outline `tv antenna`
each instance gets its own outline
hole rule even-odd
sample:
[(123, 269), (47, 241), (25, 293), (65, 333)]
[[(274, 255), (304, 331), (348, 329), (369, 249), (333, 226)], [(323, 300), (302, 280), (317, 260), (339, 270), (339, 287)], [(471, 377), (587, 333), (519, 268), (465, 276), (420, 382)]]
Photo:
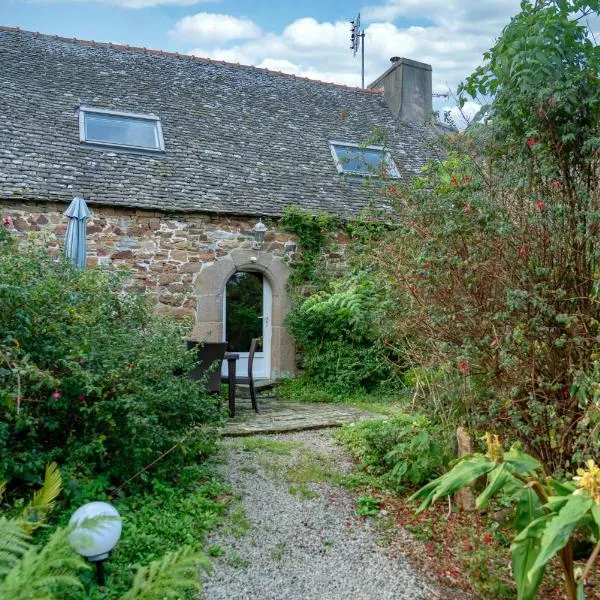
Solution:
[(361, 87), (364, 88), (364, 44), (365, 32), (363, 28), (361, 31), (360, 14), (360, 12), (354, 20), (350, 21), (351, 25), (351, 44), (350, 48), (353, 52), (354, 57), (360, 48), (361, 51)]

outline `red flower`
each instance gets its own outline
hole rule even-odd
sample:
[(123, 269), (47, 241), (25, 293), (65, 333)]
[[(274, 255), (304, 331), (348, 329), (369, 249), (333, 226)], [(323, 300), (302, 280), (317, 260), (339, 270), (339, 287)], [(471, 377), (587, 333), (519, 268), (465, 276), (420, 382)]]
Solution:
[(519, 250), (519, 256), (525, 257), (527, 254), (527, 249), (525, 247), (521, 247)]
[(556, 104), (556, 99), (552, 96), (550, 97), (549, 97), (547, 101), (548, 105), (552, 105), (551, 106)]
[(58, 400), (60, 397), (60, 392), (57, 390), (55, 390), (52, 395), (52, 398), (56, 400)]
[(463, 374), (467, 374), (469, 369), (468, 366), (469, 365), (465, 362), (463, 360), (460, 364), (459, 362), (459, 369)]
[(464, 211), (465, 213), (470, 214), (473, 212), (473, 209), (471, 204), (469, 203), (465, 206)]
[(488, 533), (482, 540), (484, 544), (488, 544), (492, 542), (493, 538), (493, 535), (490, 533)]
[(545, 207), (545, 203), (542, 201), (538, 201), (536, 205), (539, 210), (542, 211), (543, 211)]
[(555, 179), (551, 181), (551, 184), (554, 189), (559, 189), (561, 186), (561, 182), (558, 180)]
[(450, 179), (450, 183), (452, 186), (456, 186), (458, 185), (458, 181), (456, 177), (452, 177), (451, 181)]
[(85, 395), (81, 394), (78, 396), (78, 400), (80, 401), (84, 401), (85, 399)]
[(394, 194), (397, 193), (397, 187), (396, 185), (392, 185), (390, 188), (390, 192)]
[(526, 142), (528, 147), (530, 148), (537, 144), (538, 143), (535, 137), (529, 137)]
[(4, 226), (8, 226), (7, 227), (12, 225), (12, 221), (10, 216), (4, 216), (3, 218), (3, 222)]

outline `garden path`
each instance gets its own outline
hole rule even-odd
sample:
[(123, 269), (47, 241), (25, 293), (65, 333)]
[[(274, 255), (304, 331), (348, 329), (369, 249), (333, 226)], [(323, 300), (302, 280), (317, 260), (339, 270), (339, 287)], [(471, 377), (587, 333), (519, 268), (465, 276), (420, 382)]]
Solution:
[[(211, 534), (210, 541), (214, 572), (203, 584), (205, 600), (390, 600), (439, 598), (440, 596), (422, 576), (414, 571), (401, 554), (383, 542), (382, 526), (385, 522), (385, 510), (380, 519), (365, 519), (356, 516), (354, 496), (336, 483), (348, 476), (353, 466), (343, 449), (335, 444), (331, 428), (265, 436), (229, 437), (222, 441), (227, 458), (224, 464), (224, 476), (229, 482), (235, 498), (226, 524)], [(407, 533), (405, 543), (411, 543)]]
[(273, 397), (261, 395), (258, 401), (259, 411), (258, 415), (252, 410), (249, 400), (241, 399), (236, 402), (236, 416), (228, 420), (221, 433), (225, 437), (288, 432), (335, 427), (343, 424), (371, 418), (378, 418), (382, 416), (345, 405), (335, 404), (286, 402)]

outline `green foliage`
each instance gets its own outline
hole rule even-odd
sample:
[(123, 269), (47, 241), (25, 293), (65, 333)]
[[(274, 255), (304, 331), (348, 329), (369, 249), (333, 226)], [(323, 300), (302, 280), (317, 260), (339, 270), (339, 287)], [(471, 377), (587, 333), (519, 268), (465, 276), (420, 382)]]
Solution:
[(200, 589), (200, 580), (198, 574), (198, 567), (201, 566), (205, 571), (209, 571), (211, 567), (207, 558), (201, 553), (193, 552), (191, 548), (185, 547), (177, 551), (167, 554), (159, 560), (151, 562), (149, 566), (140, 568), (136, 575), (131, 589), (120, 600), (133, 600), (137, 599), (150, 600), (162, 600), (170, 598), (176, 599), (181, 598), (183, 594)]
[[(176, 487), (154, 480), (152, 494), (146, 492), (113, 502), (123, 519), (123, 536), (112, 553), (107, 572), (107, 587), (98, 587), (88, 565), (73, 550), (68, 540), (70, 527), (58, 528), (52, 532), (47, 528), (38, 531), (37, 539), (31, 538), (30, 506), (40, 506), (40, 497), (51, 503), (60, 489), (60, 474), (55, 464), (46, 469), (46, 482), (22, 516), (10, 519), (0, 516), (0, 598), (46, 599), (52, 600), (61, 598), (95, 600), (141, 598), (195, 598), (200, 585), (199, 566), (208, 573), (211, 564), (201, 551), (206, 533), (223, 515), (226, 505), (217, 498), (224, 490), (220, 484), (209, 478), (209, 471), (196, 465), (187, 467), (180, 471)], [(91, 530), (99, 526), (104, 518), (84, 520), (79, 526)], [(69, 519), (72, 510), (64, 510), (60, 518), (63, 523)], [(134, 565), (148, 564), (138, 568), (134, 575)], [(47, 503), (43, 505), (48, 511), (51, 505)], [(88, 500), (99, 498), (94, 495)]]
[(572, 462), (600, 456), (598, 431), (597, 358), (600, 346), (600, 173), (599, 152), (600, 108), (598, 79), (600, 52), (589, 36), (580, 11), (598, 11), (597, 3), (549, 0), (522, 4), (522, 12), (511, 21), (494, 47), (486, 55), (486, 63), (464, 84), (463, 93), (493, 95), (491, 122), (450, 137), (445, 160), (426, 169), (412, 193), (403, 195), (398, 205), (403, 231), (386, 236), (375, 252), (376, 265), (390, 283), (397, 305), (390, 313), (408, 363), (432, 369), (453, 367), (456, 376), (449, 394), (440, 396), (448, 414), (461, 414), (470, 426), (480, 429), (491, 422), (522, 442), (552, 473), (570, 469)]
[(2, 547), (3, 552), (8, 552), (8, 557), (2, 559), (2, 575), (0, 575), (0, 597), (18, 600), (51, 600), (68, 597), (75, 589), (84, 587), (78, 577), (80, 572), (89, 568), (83, 559), (74, 552), (68, 541), (68, 530), (57, 529), (43, 546), (37, 546), (28, 541), (27, 537), (16, 538), (16, 529), (23, 530), (18, 522), (0, 516), (0, 539), (3, 540)]
[(215, 420), (219, 415), (214, 401), (207, 396), (201, 383), (190, 380), (184, 375), (192, 366), (193, 356), (185, 350), (186, 323), (152, 316), (147, 305), (138, 297), (121, 293), (122, 275), (98, 270), (79, 271), (67, 262), (54, 260), (42, 249), (30, 245), (20, 248), (3, 228), (0, 232), (0, 406), (0, 477), (11, 481), (12, 488), (37, 481), (45, 462), (57, 461), (64, 465), (65, 471), (86, 478), (102, 473), (113, 481), (122, 481), (180, 442), (180, 449), (168, 456), (173, 464), (181, 463), (184, 451), (193, 454), (200, 461), (212, 447), (210, 434), (201, 425)]
[(448, 460), (449, 450), (445, 437), (439, 427), (432, 425), (425, 417), (417, 415), (413, 416), (401, 414), (385, 420), (369, 420), (342, 426), (337, 438), (347, 446), (351, 454), (358, 459), (360, 468), (366, 471), (377, 475), (385, 486), (395, 490), (424, 483), (437, 476)]
[(359, 391), (372, 391), (387, 380), (393, 384), (400, 359), (395, 350), (385, 339), (383, 329), (379, 325), (386, 308), (385, 283), (380, 281), (372, 273), (361, 272), (351, 275), (347, 279), (330, 282), (327, 289), (316, 293), (297, 304), (287, 317), (288, 328), (303, 351), (303, 378), (340, 394), (355, 393)]
[(340, 219), (324, 213), (315, 215), (302, 210), (294, 206), (287, 208), (281, 220), (282, 227), (287, 231), (297, 236), (300, 248), (299, 256), (295, 259), (292, 265), (293, 271), (289, 281), (290, 288), (310, 282), (314, 285), (322, 274), (321, 265), (322, 253), (331, 235), (340, 225)]
[[(600, 547), (600, 469), (591, 460), (587, 464), (588, 469), (579, 469), (578, 488), (571, 482), (563, 483), (543, 475), (542, 467), (537, 460), (515, 447), (504, 453), (496, 437), (487, 436), (488, 455), (478, 454), (468, 455), (458, 461), (451, 470), (428, 484), (412, 495), (411, 499), (422, 501), (417, 512), (421, 512), (437, 500), (468, 486), (484, 475), (487, 479), (487, 485), (477, 499), (477, 506), (482, 507), (503, 488), (510, 487), (516, 500), (515, 527), (517, 534), (511, 547), (513, 569), (519, 600), (534, 600), (543, 577), (545, 566), (554, 555), (559, 554), (565, 580), (565, 589), (569, 600), (575, 600), (578, 588), (573, 567), (573, 536), (576, 530), (584, 532)], [(583, 582), (596, 557), (592, 554), (581, 577), (579, 588), (583, 595)], [(515, 486), (520, 492), (514, 494)]]
[(360, 516), (366, 516), (364, 517), (373, 516), (379, 516), (380, 510), (381, 500), (376, 498), (369, 494), (362, 495), (357, 499), (356, 506), (356, 513)]

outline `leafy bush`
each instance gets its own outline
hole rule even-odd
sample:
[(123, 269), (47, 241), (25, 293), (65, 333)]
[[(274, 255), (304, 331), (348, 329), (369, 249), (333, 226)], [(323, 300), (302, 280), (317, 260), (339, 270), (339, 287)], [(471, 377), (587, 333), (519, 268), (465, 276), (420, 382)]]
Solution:
[(287, 317), (288, 327), (302, 351), (303, 378), (340, 394), (374, 390), (384, 382), (393, 385), (397, 380), (398, 355), (392, 346), (386, 342), (380, 322), (386, 307), (385, 283), (379, 280), (375, 274), (363, 270), (343, 280), (332, 280), (326, 289), (301, 300)]
[(20, 248), (4, 229), (0, 229), (0, 403), (2, 410), (0, 425), (0, 478), (10, 480), (13, 486), (37, 481), (45, 463), (56, 460), (68, 472), (84, 477), (100, 474), (114, 482), (122, 481), (179, 443), (179, 448), (168, 456), (172, 462), (181, 461), (182, 452), (190, 452), (200, 460), (212, 447), (211, 435), (201, 425), (215, 420), (219, 416), (214, 400), (208, 397), (201, 383), (192, 381), (183, 375), (191, 368), (193, 358), (185, 349), (186, 324), (165, 318), (153, 317), (143, 299), (121, 293), (122, 277), (118, 274), (95, 270), (77, 271), (70, 263), (50, 258), (44, 249), (30, 245)]
[(358, 459), (360, 468), (379, 476), (384, 485), (395, 490), (424, 483), (438, 476), (441, 470), (447, 463), (451, 451), (448, 442), (439, 427), (434, 427), (424, 416), (398, 415), (386, 420), (378, 420), (364, 421), (343, 426), (338, 435), (338, 439), (347, 446), (351, 454)]
[(486, 63), (464, 84), (464, 94), (495, 95), (488, 125), (477, 125), (449, 139), (446, 160), (429, 168), (411, 194), (398, 193), (401, 229), (376, 248), (378, 267), (388, 275), (400, 308), (390, 311), (398, 336), (406, 338), (405, 354), (412, 365), (452, 367), (460, 380), (449, 400), (458, 404), (470, 425), (481, 428), (490, 424), (518, 439), (551, 471), (570, 469), (573, 461), (600, 456), (598, 393), (593, 391), (594, 364), (600, 352), (600, 122), (600, 55), (589, 36), (582, 13), (598, 13), (598, 3), (568, 1), (522, 2), (522, 10), (505, 29), (497, 43), (485, 56)]

